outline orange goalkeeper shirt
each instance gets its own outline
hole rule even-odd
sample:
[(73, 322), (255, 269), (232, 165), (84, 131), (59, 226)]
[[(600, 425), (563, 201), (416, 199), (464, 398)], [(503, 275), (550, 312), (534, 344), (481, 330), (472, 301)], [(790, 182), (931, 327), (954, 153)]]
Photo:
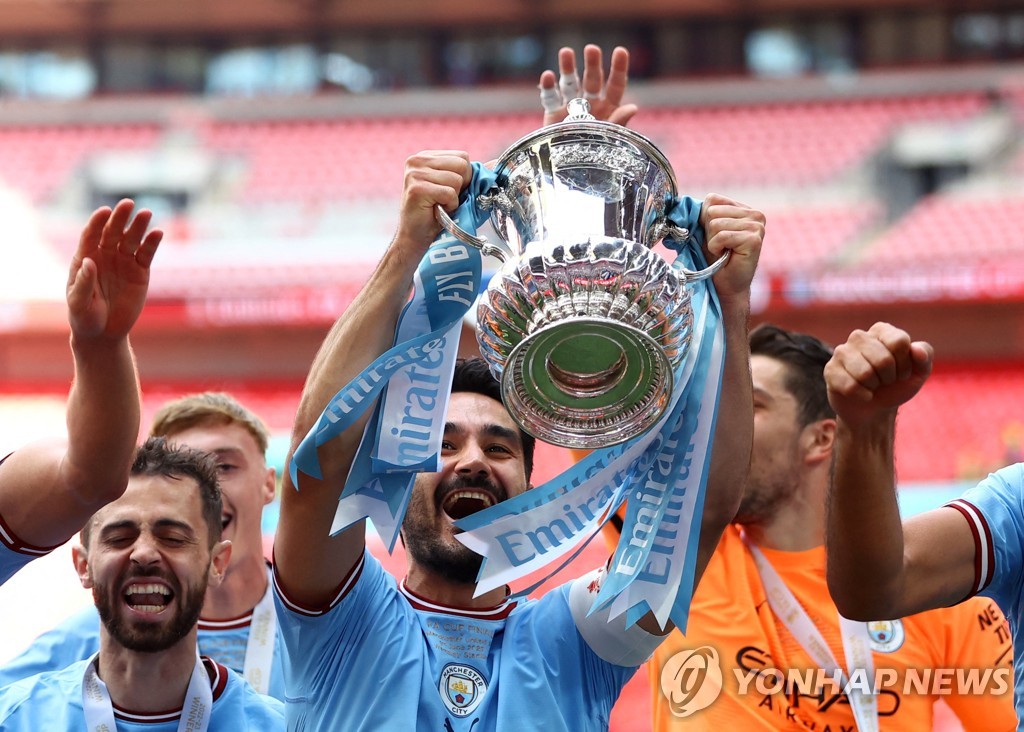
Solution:
[[(770, 609), (761, 578), (736, 526), (728, 527), (699, 584), (692, 603), (686, 637), (674, 630), (649, 663), (656, 731), (811, 730), (818, 732), (857, 732), (849, 702), (834, 683), (825, 680), (800, 644)], [(941, 695), (969, 731), (992, 732), (1017, 729), (1013, 704), (1012, 651), (1008, 625), (994, 601), (974, 598), (957, 606), (869, 625), (877, 681), (880, 685), (878, 708), (880, 730), (918, 732), (932, 729), (933, 705)], [(762, 551), (822, 634), (838, 663), (846, 668), (837, 612), (826, 587), (824, 546), (805, 552)], [(674, 715), (662, 687), (661, 670), (674, 654), (707, 646), (715, 650), (721, 664), (722, 692), (710, 705), (683, 718)], [(782, 676), (767, 675), (774, 668), (782, 672)], [(679, 681), (669, 681), (671, 691)]]

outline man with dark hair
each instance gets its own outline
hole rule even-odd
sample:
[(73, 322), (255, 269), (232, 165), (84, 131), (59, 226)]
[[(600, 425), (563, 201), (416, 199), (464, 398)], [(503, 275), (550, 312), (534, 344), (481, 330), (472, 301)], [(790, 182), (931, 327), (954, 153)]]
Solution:
[(280, 702), (255, 693), (242, 679), (213, 660), (197, 655), (196, 625), (208, 584), (219, 583), (231, 554), (230, 542), (220, 540), (221, 502), (214, 461), (205, 452), (168, 446), (163, 438), (152, 438), (139, 448), (124, 495), (96, 512), (83, 530), (84, 545), (74, 548), (74, 561), (83, 587), (91, 590), (102, 621), (100, 649), (92, 658), (21, 680), (0, 690), (0, 727), (6, 731), (104, 729), (111, 731), (144, 728), (153, 732), (165, 730), (268, 730), (284, 728)]
[(0, 585), (32, 559), (46, 554), (72, 537), (92, 513), (124, 492), (139, 431), (140, 407), (138, 379), (128, 335), (142, 309), (148, 288), (150, 267), (163, 234), (158, 230), (147, 231), (152, 213), (142, 209), (132, 218), (135, 203), (125, 198), (113, 208), (98, 208), (86, 223), (70, 267), (66, 293), (74, 369), (74, 377), (67, 405), (67, 440), (42, 440), (25, 446), (0, 461)]
[[(231, 559), (220, 582), (209, 585), (198, 624), (198, 640), (200, 651), (242, 675), (256, 690), (284, 700), (284, 653), (279, 640), (268, 566), (263, 553), (262, 510), (276, 495), (276, 474), (265, 462), (269, 434), (262, 420), (228, 394), (207, 392), (175, 399), (162, 406), (155, 415), (150, 434), (167, 438), (171, 442), (208, 452), (214, 457), (223, 504), (217, 519), (220, 539), (232, 541)], [(99, 648), (100, 620), (92, 605), (37, 638), (28, 649), (0, 669), (0, 687), (36, 673), (60, 668), (93, 655)], [(88, 544), (88, 524), (82, 535), (82, 544)]]
[[(992, 685), (975, 695), (951, 688), (944, 697), (968, 731), (1011, 730), (1016, 724), (1008, 685), (1010, 645), (1001, 616), (992, 603), (978, 600), (958, 607), (881, 622), (852, 624), (840, 619), (825, 582), (825, 510), (837, 421), (828, 400), (823, 370), (833, 354), (820, 339), (765, 324), (750, 332), (750, 344), (754, 402), (754, 436), (749, 479), (734, 524), (725, 531), (695, 593), (686, 635), (674, 632), (656, 652), (650, 668), (656, 730), (776, 730), (931, 729), (937, 693), (929, 682), (923, 691), (907, 690), (908, 679), (934, 669), (988, 670)], [(698, 699), (687, 686), (685, 660), (700, 649), (712, 649), (721, 670), (721, 696)], [(868, 688), (881, 679), (873, 710), (856, 711), (864, 696), (855, 683), (845, 694), (838, 672), (857, 682), (857, 664), (851, 660), (858, 637), (866, 642), (874, 672), (866, 679)]]
[[(535, 601), (511, 602), (504, 586), (477, 595), (476, 572), (481, 559), (456, 540), (454, 521), (529, 490), (530, 446), (496, 394), (494, 381), (488, 392), (454, 390), (448, 403), (441, 449), (442, 471), (417, 474), (404, 526), (409, 572), (399, 588), (365, 549), (363, 521), (331, 536), (333, 515), (370, 411), (317, 451), (322, 478), (300, 473), (297, 486), (286, 477), (275, 547), (275, 583), (280, 621), (292, 664), (287, 700), (289, 723), (296, 729), (504, 730), (524, 728), (582, 731), (607, 728), (611, 708), (623, 684), (660, 641), (664, 630), (650, 614), (628, 630), (622, 617), (609, 624), (609, 610), (587, 614), (604, 574), (598, 570)], [(398, 316), (408, 298), (417, 265), (440, 230), (434, 214), (437, 204), (452, 212), (472, 177), (468, 154), (457, 151), (428, 151), (408, 158), (398, 232), (369, 281), (329, 333), (311, 368), (294, 425), (293, 450), (317, 421), (334, 394), (392, 346)], [(732, 258), (714, 277), (726, 335), (723, 383), (696, 564), (698, 578), (722, 530), (735, 513), (750, 450), (751, 404), (746, 333), (750, 285), (764, 233), (764, 215), (723, 197), (711, 194), (699, 212), (709, 261), (729, 249)], [(485, 373), (483, 366), (472, 362), (458, 367)]]
[[(493, 400), (500, 402), (502, 398), (500, 385), (491, 372), (487, 364), (481, 359), (461, 359), (453, 375), (451, 392), (472, 392), (481, 394)], [(533, 469), (536, 438), (516, 426), (523, 449), (524, 466), (527, 480), (531, 478)]]

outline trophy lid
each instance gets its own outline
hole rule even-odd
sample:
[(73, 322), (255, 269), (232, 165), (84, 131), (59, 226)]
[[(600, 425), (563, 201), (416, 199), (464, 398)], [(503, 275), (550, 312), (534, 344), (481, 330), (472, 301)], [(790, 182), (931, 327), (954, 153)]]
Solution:
[(666, 177), (667, 188), (666, 195), (674, 199), (678, 192), (678, 186), (672, 166), (666, 157), (649, 138), (622, 125), (596, 119), (590, 112), (589, 102), (581, 97), (568, 102), (569, 115), (564, 121), (545, 126), (521, 138), (505, 150), (498, 158), (494, 169), (499, 178), (505, 178), (522, 165), (529, 151), (541, 143), (548, 143), (552, 148), (581, 143), (602, 143), (607, 145), (633, 149), (662, 169)]

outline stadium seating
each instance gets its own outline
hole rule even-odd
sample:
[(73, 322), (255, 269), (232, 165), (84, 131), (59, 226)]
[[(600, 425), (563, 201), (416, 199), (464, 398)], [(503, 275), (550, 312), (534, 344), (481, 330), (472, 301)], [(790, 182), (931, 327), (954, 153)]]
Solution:
[(88, 154), (107, 149), (138, 150), (154, 146), (160, 138), (160, 128), (155, 124), (105, 125), (31, 126), (0, 127), (0, 181), (22, 192), (35, 204), (44, 203), (60, 186), (65, 185)]
[(864, 250), (858, 260), (858, 264), (892, 266), (956, 266), (968, 264), (1024, 267), (1024, 237), (1019, 235), (1024, 229), (1024, 193), (1018, 191), (978, 196), (974, 194), (940, 193), (923, 199), (907, 215), (887, 229), (885, 233)]

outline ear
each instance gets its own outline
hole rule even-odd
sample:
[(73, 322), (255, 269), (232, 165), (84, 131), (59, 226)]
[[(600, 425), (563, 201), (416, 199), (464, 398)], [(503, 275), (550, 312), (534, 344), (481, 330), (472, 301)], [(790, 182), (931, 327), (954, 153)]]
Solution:
[(211, 550), (211, 559), (210, 568), (209, 585), (213, 587), (219, 586), (223, 580), (224, 574), (229, 563), (232, 550), (232, 546), (230, 540), (224, 540), (215, 543)]
[(92, 589), (93, 585), (89, 572), (88, 565), (88, 553), (84, 546), (77, 544), (72, 549), (72, 559), (76, 572), (78, 575), (83, 588), (88, 589)]
[(823, 461), (830, 462), (835, 441), (836, 419), (823, 419), (805, 426), (803, 433), (804, 459), (808, 464), (817, 464)]
[(263, 490), (263, 505), (268, 505), (276, 498), (277, 480), (275, 468), (267, 468), (264, 479)]

